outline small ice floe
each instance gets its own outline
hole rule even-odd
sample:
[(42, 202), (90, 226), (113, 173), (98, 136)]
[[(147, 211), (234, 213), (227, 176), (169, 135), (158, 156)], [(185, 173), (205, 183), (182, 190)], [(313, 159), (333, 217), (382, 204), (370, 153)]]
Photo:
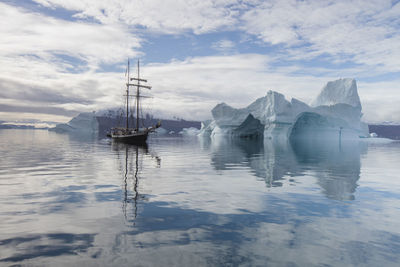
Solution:
[(155, 132), (157, 135), (165, 135), (169, 132), (167, 130), (161, 127), (160, 127), (156, 129)]
[(197, 136), (199, 134), (200, 130), (194, 127), (189, 127), (191, 128), (184, 128), (178, 133), (185, 137), (193, 136)]

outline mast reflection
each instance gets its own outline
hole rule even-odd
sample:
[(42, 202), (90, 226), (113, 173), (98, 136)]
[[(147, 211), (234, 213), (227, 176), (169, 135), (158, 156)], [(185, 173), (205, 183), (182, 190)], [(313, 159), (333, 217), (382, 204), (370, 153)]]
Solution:
[[(140, 175), (143, 169), (143, 163), (144, 159), (148, 156), (155, 159), (158, 169), (161, 165), (161, 160), (158, 156), (153, 153), (149, 152), (147, 144), (140, 145), (136, 145), (128, 144), (117, 142), (112, 142), (112, 149), (115, 151), (120, 163), (121, 163), (120, 168), (123, 178), (123, 192), (122, 207), (124, 216), (126, 221), (132, 221), (134, 224), (137, 217), (138, 211), (138, 202), (144, 199), (146, 195), (142, 195), (139, 191), (139, 185)], [(132, 218), (129, 218), (129, 209), (130, 203), (132, 206)]]

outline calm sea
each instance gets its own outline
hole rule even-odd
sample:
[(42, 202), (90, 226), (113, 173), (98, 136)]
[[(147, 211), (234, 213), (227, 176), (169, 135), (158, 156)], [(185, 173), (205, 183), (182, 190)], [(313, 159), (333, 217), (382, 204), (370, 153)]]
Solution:
[(285, 142), (221, 140), (213, 142), (191, 138), (172, 138), (152, 137), (146, 147), (119, 144), (95, 137), (66, 135), (39, 130), (0, 130), (0, 265), (57, 266), (399, 266), (400, 254), (400, 143), (382, 144), (353, 143), (347, 144), (316, 142), (289, 144)]

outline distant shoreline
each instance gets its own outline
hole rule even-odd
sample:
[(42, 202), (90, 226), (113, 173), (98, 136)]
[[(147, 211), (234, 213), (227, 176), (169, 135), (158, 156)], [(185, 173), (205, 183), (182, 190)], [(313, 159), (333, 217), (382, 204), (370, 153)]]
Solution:
[[(395, 140), (400, 140), (400, 125), (389, 125), (373, 124), (369, 124), (369, 133), (376, 133), (378, 137), (388, 138)], [(173, 120), (161, 120), (163, 127), (171, 131), (175, 131), (177, 133), (184, 128), (188, 128), (193, 127), (200, 129), (201, 125), (200, 121)], [(31, 125), (24, 125), (4, 124), (0, 124), (0, 129), (10, 129), (33, 130), (47, 130), (50, 128), (36, 128)], [(112, 118), (104, 117), (96, 117), (99, 121), (100, 127), (100, 133), (109, 129), (112, 125), (114, 121)]]
[(42, 128), (37, 128), (31, 125), (22, 125), (6, 124), (0, 124), (0, 129), (13, 129), (36, 130), (47, 130), (50, 128), (46, 127)]

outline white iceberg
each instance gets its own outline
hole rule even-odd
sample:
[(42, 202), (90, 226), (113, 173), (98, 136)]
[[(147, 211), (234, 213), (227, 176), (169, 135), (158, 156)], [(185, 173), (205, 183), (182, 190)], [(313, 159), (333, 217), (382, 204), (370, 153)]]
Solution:
[(303, 102), (294, 98), (290, 102), (286, 100), (284, 95), (274, 91), (268, 91), (266, 96), (260, 98), (245, 108), (236, 109), (224, 103), (219, 104), (211, 110), (213, 120), (203, 122), (199, 135), (207, 137), (228, 136), (249, 137), (249, 138), (262, 136), (265, 138), (289, 138), (295, 136), (324, 135), (340, 136), (342, 138), (347, 138), (364, 137), (368, 136), (368, 127), (365, 123), (361, 122), (362, 111), (361, 103), (357, 91), (356, 80), (347, 78), (329, 82), (322, 90), (310, 106)]
[(184, 128), (178, 133), (185, 137), (193, 136), (197, 136), (198, 135), (200, 130), (198, 128), (192, 127), (188, 127), (190, 128)]
[(155, 128), (155, 133), (158, 135), (164, 135), (168, 134), (168, 130), (165, 129), (161, 127), (160, 127), (156, 129)]
[(326, 86), (322, 90), (320, 94), (311, 102), (311, 107), (324, 106), (332, 106), (336, 104), (347, 104), (354, 107), (361, 109), (361, 104), (358, 93), (355, 79), (346, 78), (344, 79), (340, 79), (333, 81), (328, 82)]
[(77, 116), (73, 118), (67, 123), (57, 124), (55, 128), (48, 129), (56, 132), (77, 133), (97, 133), (99, 128), (99, 124), (97, 119), (95, 115), (95, 113), (91, 113), (87, 112), (89, 113), (81, 113)]

